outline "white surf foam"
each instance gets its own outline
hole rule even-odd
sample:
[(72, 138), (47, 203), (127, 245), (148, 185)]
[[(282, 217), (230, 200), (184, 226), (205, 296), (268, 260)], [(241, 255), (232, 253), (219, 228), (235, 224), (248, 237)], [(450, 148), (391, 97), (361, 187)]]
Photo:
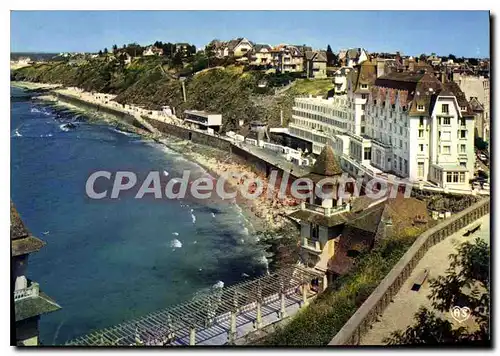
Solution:
[(19, 129), (16, 129), (14, 133), (14, 137), (22, 137), (22, 134), (20, 134)]
[(172, 239), (170, 246), (173, 248), (180, 248), (182, 247), (182, 243), (178, 239), (174, 239), (173, 241)]
[(177, 232), (173, 232), (172, 235), (178, 236), (180, 234)]

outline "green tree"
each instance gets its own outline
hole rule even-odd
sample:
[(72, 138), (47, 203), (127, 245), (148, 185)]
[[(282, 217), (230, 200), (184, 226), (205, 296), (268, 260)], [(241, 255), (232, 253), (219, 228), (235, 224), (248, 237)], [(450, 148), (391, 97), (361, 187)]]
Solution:
[(471, 311), (471, 315), (478, 327), (477, 331), (470, 332), (464, 327), (453, 328), (452, 324), (448, 321), (436, 316), (434, 312), (422, 307), (415, 316), (416, 323), (410, 326), (406, 330), (393, 332), (389, 337), (384, 340), (387, 344), (428, 344), (474, 342), (488, 342), (490, 338), (489, 333), (489, 324), (490, 284), (489, 280), (490, 256), (489, 246), (485, 241), (478, 237), (473, 243), (466, 241), (459, 246), (457, 253), (450, 255), (450, 265), (445, 275), (430, 281), (431, 293), (429, 297), (435, 310), (447, 313), (455, 306), (468, 307)]
[(476, 148), (482, 151), (486, 150), (488, 147), (488, 143), (481, 138), (482, 137), (476, 136), (475, 137), (474, 144)]
[(100, 56), (104, 55), (103, 54), (102, 50), (99, 50), (98, 55)]
[(182, 68), (183, 64), (183, 60), (182, 59), (183, 57), (181, 52), (179, 50), (178, 53), (177, 51), (173, 57), (172, 62), (172, 66), (176, 68)]
[(334, 66), (335, 64), (335, 55), (332, 50), (330, 45), (328, 44), (326, 52), (327, 58), (327, 66)]
[(104, 54), (108, 54), (108, 49), (106, 48), (104, 48)]
[(112, 47), (113, 53), (116, 53), (118, 49), (118, 48), (116, 44), (115, 43)]

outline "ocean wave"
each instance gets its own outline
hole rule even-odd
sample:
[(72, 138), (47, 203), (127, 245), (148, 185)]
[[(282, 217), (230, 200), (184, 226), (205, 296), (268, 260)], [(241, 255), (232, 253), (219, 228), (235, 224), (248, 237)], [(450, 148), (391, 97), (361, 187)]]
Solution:
[(180, 234), (177, 232), (173, 232), (172, 235), (177, 236)]
[(191, 212), (191, 216), (193, 224), (197, 223), (196, 222), (196, 216), (192, 213)]
[(220, 289), (224, 287), (224, 282), (220, 280), (218, 281), (211, 287), (217, 289), (217, 288), (221, 288)]
[(17, 127), (14, 133), (13, 137), (22, 137), (22, 134), (20, 133), (18, 128)]
[(67, 124), (62, 124), (59, 126), (62, 131), (67, 132), (71, 130), (67, 127)]
[(111, 128), (112, 131), (125, 135), (130, 137), (131, 136), (137, 136), (137, 134), (130, 132), (120, 130), (116, 128)]
[(175, 239), (171, 241), (170, 246), (171, 247), (175, 249), (176, 248), (182, 248), (182, 242), (177, 239)]

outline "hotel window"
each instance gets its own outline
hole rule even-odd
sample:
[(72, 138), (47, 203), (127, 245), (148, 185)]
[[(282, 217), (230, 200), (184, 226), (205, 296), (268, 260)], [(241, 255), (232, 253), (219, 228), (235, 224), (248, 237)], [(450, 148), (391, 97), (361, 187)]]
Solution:
[(440, 137), (443, 141), (450, 141), (451, 139), (451, 132), (449, 131), (444, 131)]
[(462, 161), (461, 163), (460, 161), (460, 166), (465, 167), (467, 166), (467, 162), (466, 161)]
[(366, 105), (364, 104), (362, 104), (361, 107), (362, 110), (365, 110)]
[(458, 183), (458, 172), (453, 172), (453, 183)]
[(443, 147), (443, 154), (450, 154), (451, 150), (450, 151), (450, 146), (448, 145), (444, 146)]
[(466, 138), (466, 130), (460, 130), (460, 138)]
[(401, 171), (403, 167), (402, 164), (402, 159), (403, 158), (399, 157), (399, 163), (400, 171)]
[(363, 115), (365, 114), (361, 115), (361, 121), (364, 122), (365, 120), (365, 115)]
[(404, 146), (402, 145), (402, 141), (400, 138), (399, 143), (399, 148), (403, 149), (401, 148)]
[(424, 150), (424, 144), (419, 144), (419, 148), (420, 152), (423, 152)]
[(443, 125), (450, 125), (451, 121), (449, 117), (444, 117), (443, 120)]
[(461, 144), (460, 147), (460, 153), (466, 153), (466, 146), (465, 144)]
[(444, 113), (448, 114), (449, 112), (449, 104), (442, 104), (441, 108), (441, 112)]
[(362, 94), (361, 97), (363, 99), (367, 99), (367, 94)]
[(462, 126), (466, 126), (466, 122), (465, 118), (461, 118), (460, 121), (460, 125)]
[(400, 127), (400, 135), (403, 135), (403, 129), (404, 128)]
[(420, 129), (418, 131), (418, 136), (419, 138), (423, 138), (424, 136), (424, 130)]
[(424, 105), (417, 105), (417, 111), (424, 111), (425, 108)]
[(452, 182), (452, 172), (447, 172), (446, 178), (447, 176), (447, 182), (450, 183)]
[(465, 172), (460, 172), (459, 175), (459, 182), (461, 183), (465, 183)]
[(419, 177), (423, 177), (424, 175), (424, 162), (418, 162), (418, 166), (417, 175)]
[(424, 124), (424, 117), (422, 116), (420, 116), (419, 121), (419, 126), (423, 126)]

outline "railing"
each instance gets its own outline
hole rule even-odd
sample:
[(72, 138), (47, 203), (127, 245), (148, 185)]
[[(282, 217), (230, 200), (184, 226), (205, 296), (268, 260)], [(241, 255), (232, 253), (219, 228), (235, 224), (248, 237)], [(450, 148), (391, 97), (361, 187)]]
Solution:
[(361, 338), (376, 320), (378, 315), (382, 313), (405, 282), (419, 261), (431, 247), (490, 212), (490, 199), (485, 199), (475, 204), (447, 220), (426, 231), (421, 235), (418, 238), (361, 306), (334, 337), (329, 344), (330, 346), (339, 345), (356, 345), (360, 343)]
[(23, 289), (17, 290), (14, 291), (14, 301), (16, 301), (21, 300), (26, 298), (37, 297), (39, 294), (39, 284), (35, 282), (34, 282), (28, 287)]

